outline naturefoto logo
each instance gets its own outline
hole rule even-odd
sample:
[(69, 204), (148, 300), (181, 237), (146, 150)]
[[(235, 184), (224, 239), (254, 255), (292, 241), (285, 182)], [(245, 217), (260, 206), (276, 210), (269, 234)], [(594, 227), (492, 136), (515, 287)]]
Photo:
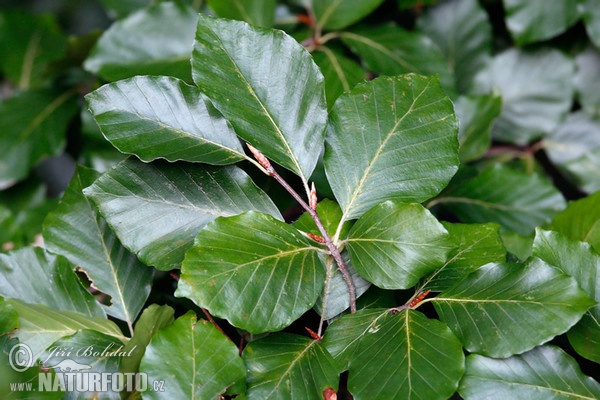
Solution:
[[(116, 357), (125, 357), (130, 356), (134, 349), (128, 353), (121, 351), (123, 348), (113, 349), (109, 347), (99, 350), (92, 346), (77, 349), (60, 347), (55, 347), (48, 350), (48, 356), (38, 364), (42, 366), (38, 375), (37, 388), (33, 382), (10, 383), (10, 391), (29, 392), (56, 392), (60, 391), (67, 392), (130, 392), (134, 391), (143, 392), (148, 390), (157, 391), (164, 391), (164, 381), (155, 379), (149, 387), (148, 375), (144, 373), (99, 372), (93, 371), (92, 365), (77, 361), (72, 358), (85, 359)], [(9, 364), (14, 371), (22, 372), (36, 365), (36, 360), (31, 349), (27, 345), (20, 343), (12, 347), (9, 353)], [(51, 360), (61, 360), (53, 364)]]

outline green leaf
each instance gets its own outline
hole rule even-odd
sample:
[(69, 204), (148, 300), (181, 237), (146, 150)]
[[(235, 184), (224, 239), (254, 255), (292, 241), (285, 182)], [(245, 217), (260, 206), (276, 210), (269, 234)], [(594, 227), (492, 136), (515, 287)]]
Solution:
[(568, 115), (561, 125), (543, 140), (543, 146), (551, 161), (566, 175), (569, 180), (586, 192), (591, 193), (600, 190), (600, 120), (591, 118), (582, 110)]
[(525, 0), (503, 0), (504, 8), (506, 15), (506, 25), (517, 45), (522, 45), (552, 38), (564, 32), (579, 19), (576, 1), (568, 0), (556, 0), (552, 2), (552, 7), (548, 7), (544, 2)]
[(198, 13), (191, 7), (171, 2), (163, 2), (134, 13), (123, 19), (112, 24), (110, 28), (101, 36), (84, 63), (84, 69), (100, 76), (105, 80), (112, 81), (131, 77), (135, 75), (170, 75), (189, 81), (191, 77), (189, 60), (192, 50), (192, 44)]
[(346, 241), (346, 246), (353, 264), (360, 275), (377, 286), (386, 289), (406, 289), (412, 287), (424, 276), (441, 267), (446, 260), (446, 256), (450, 248), (450, 241), (446, 230), (429, 211), (419, 204), (409, 204), (387, 201), (374, 207), (362, 216), (352, 228)]
[(61, 93), (53, 90), (38, 90), (21, 92), (6, 100), (0, 102), (0, 147), (3, 151), (0, 155), (0, 190), (8, 187), (27, 176), (30, 169), (46, 157), (59, 154), (65, 145), (65, 139), (68, 123), (75, 114), (77, 107), (74, 92), (70, 91)]
[(44, 304), (56, 310), (66, 310), (80, 312), (88, 316), (105, 317), (105, 314), (100, 305), (84, 287), (73, 270), (74, 266), (61, 256), (54, 256), (47, 253), (42, 249), (28, 247), (6, 254), (0, 254), (0, 295), (7, 299), (17, 299), (32, 304)]
[(503, 103), (502, 112), (494, 124), (492, 132), (493, 138), (503, 141), (523, 145), (547, 133), (551, 132), (570, 110), (572, 101), (574, 62), (555, 49), (545, 49), (531, 52), (515, 49), (511, 49), (499, 54), (474, 79), (474, 94), (487, 94), (497, 87), (502, 93)]
[(358, 399), (407, 399), (411, 398), (434, 399), (447, 399), (457, 389), (459, 381), (464, 371), (464, 357), (461, 344), (447, 326), (439, 321), (429, 319), (420, 313), (412, 310), (404, 310), (395, 315), (389, 310), (360, 310), (355, 314), (344, 316), (328, 327), (323, 342), (336, 359), (342, 361), (347, 357), (349, 361), (348, 390)]
[[(598, 303), (600, 303), (600, 255), (593, 251), (588, 243), (574, 241), (556, 232), (537, 229), (533, 247), (533, 255), (554, 266), (575, 279), (583, 290)], [(577, 352), (583, 356), (596, 362), (600, 362), (600, 313), (600, 305), (596, 303), (596, 306), (588, 310), (580, 322), (568, 334), (569, 340)]]
[(224, 165), (234, 163), (246, 158), (241, 145), (233, 129), (214, 107), (208, 98), (195, 87), (189, 86), (176, 78), (139, 76), (106, 85), (86, 96), (89, 108), (105, 137), (121, 152), (135, 155), (147, 162), (160, 158), (172, 161), (180, 160), (218, 165)]
[(600, 11), (596, 0), (578, 0), (578, 5), (579, 11), (584, 22), (585, 26), (588, 36), (595, 46), (600, 47)]
[(194, 81), (234, 127), (238, 135), (258, 149), (266, 156), (300, 176), (306, 183), (315, 167), (321, 151), (327, 117), (323, 77), (307, 51), (295, 40), (280, 31), (253, 27), (243, 22), (217, 19), (202, 14), (199, 20), (192, 60), (192, 68)]
[(254, 26), (266, 27), (270, 27), (274, 24), (275, 16), (276, 0), (207, 0), (208, 6), (214, 11), (217, 16), (224, 18), (241, 20), (245, 21)]
[(242, 360), (235, 345), (227, 339), (224, 335), (206, 320), (197, 320), (195, 314), (190, 311), (169, 326), (160, 330), (152, 339), (141, 362), (140, 371), (147, 373), (149, 381), (170, 379), (164, 386), (165, 391), (147, 391), (143, 397), (153, 399), (214, 399), (224, 394), (239, 394), (245, 392), (245, 368)]
[(160, 306), (156, 304), (152, 304), (143, 311), (136, 323), (133, 335), (123, 350), (129, 356), (122, 359), (120, 368), (120, 372), (138, 372), (140, 363), (145, 351), (152, 338), (159, 330), (172, 324), (174, 320), (174, 309), (167, 305)]
[(497, 164), (485, 169), (475, 177), (445, 192), (443, 196), (431, 202), (429, 206), (441, 203), (460, 218), (464, 222), (472, 222), (479, 223), (494, 222), (500, 224), (504, 229), (527, 235), (534, 231), (535, 227), (549, 221), (555, 214), (566, 206), (565, 200), (561, 194), (552, 184), (535, 173), (529, 174), (514, 170), (508, 167)]
[(596, 117), (600, 116), (600, 52), (591, 46), (577, 55), (575, 59), (576, 71), (574, 78), (574, 84), (578, 100), (584, 110), (589, 114)]
[(333, 106), (336, 100), (342, 93), (350, 90), (358, 83), (365, 80), (366, 74), (364, 70), (353, 60), (343, 55), (341, 51), (324, 46), (320, 46), (317, 51), (312, 54), (315, 62), (318, 65), (324, 76), (327, 102), (329, 109)]
[(64, 55), (67, 41), (65, 35), (61, 32), (55, 17), (51, 14), (35, 15), (22, 11), (5, 10), (0, 13), (0, 55), (0, 71), (15, 85), (23, 90), (42, 87), (50, 77), (48, 73), (48, 65), (52, 62), (60, 59)]
[[(319, 217), (326, 231), (332, 236), (334, 235), (341, 222), (342, 216), (342, 211), (338, 204), (331, 200), (324, 198), (322, 201), (318, 202), (316, 210)], [(321, 232), (320, 232), (311, 216), (305, 211), (292, 225), (297, 229), (301, 231), (317, 235), (321, 235)], [(347, 235), (352, 225), (352, 221), (345, 221), (340, 229), (340, 237), (345, 238)]]
[(344, 212), (342, 221), (358, 218), (372, 207), (386, 200), (398, 200), (406, 202), (421, 202), (439, 193), (446, 185), (457, 169), (457, 123), (451, 102), (442, 91), (437, 77), (428, 78), (412, 74), (398, 77), (381, 77), (367, 83), (357, 85), (351, 92), (343, 94), (332, 109), (324, 161), (326, 173), (334, 193)]
[(490, 56), (492, 44), (492, 27), (486, 12), (477, 0), (453, 0), (438, 5), (427, 10), (417, 21), (418, 27), (439, 47), (446, 59), (448, 64), (456, 79), (456, 87), (460, 93), (465, 93), (470, 86), (472, 80), (476, 73), (484, 67)]
[(458, 135), (460, 148), (459, 149), (459, 157), (461, 162), (464, 163), (475, 160), (484, 155), (491, 145), (491, 134), (490, 132), (493, 121), (499, 116), (502, 106), (502, 99), (498, 91), (487, 95), (475, 96), (462, 96), (457, 99), (455, 103), (455, 111), (459, 121), (459, 131)]
[(499, 226), (495, 224), (463, 224), (442, 222), (448, 232), (453, 245), (446, 262), (443, 267), (426, 279), (426, 288), (436, 292), (446, 290), (486, 263), (506, 261), (506, 251), (499, 233)]
[(339, 30), (345, 28), (350, 25), (361, 20), (379, 7), (383, 0), (311, 0), (316, 22), (318, 29)]
[(227, 319), (233, 325), (253, 333), (259, 333), (279, 330), (289, 325), (314, 305), (322, 289), (325, 273), (318, 254), (321, 249), (294, 228), (265, 214), (250, 211), (234, 217), (221, 217), (206, 226), (198, 235), (193, 247), (186, 253), (176, 296), (190, 298), (199, 306), (208, 309), (213, 315)]
[(123, 342), (127, 340), (114, 322), (102, 317), (91, 317), (78, 312), (63, 310), (57, 310), (46, 305), (38, 304), (28, 304), (16, 299), (11, 299), (7, 301), (17, 312), (19, 319), (19, 327), (14, 334), (20, 341), (30, 347), (33, 355), (33, 360), (37, 360), (48, 347), (62, 337), (73, 335), (80, 330), (93, 330), (116, 338)]
[(536, 400), (563, 399), (585, 399), (592, 400), (600, 398), (600, 384), (593, 379), (583, 374), (575, 360), (558, 348), (553, 346), (540, 346), (522, 355), (501, 359), (496, 359), (474, 354), (467, 357), (466, 366), (466, 372), (459, 389), (460, 395), (466, 400), (480, 399), (499, 400), (511, 399), (515, 398)]
[(250, 343), (244, 350), (243, 356), (248, 372), (248, 398), (264, 400), (273, 399), (288, 399), (292, 400), (317, 399), (323, 398), (323, 392), (329, 388), (337, 391), (340, 370), (327, 350), (317, 341), (302, 336), (285, 333), (279, 333)]
[(461, 340), (467, 350), (492, 357), (506, 357), (527, 351), (569, 330), (594, 303), (579, 287), (575, 280), (534, 257), (527, 264), (492, 263), (485, 265), (432, 300), (436, 310), (442, 321), (446, 322)]
[(262, 211), (280, 218), (279, 212), (271, 201), (250, 179), (241, 169), (233, 166), (222, 168), (182, 163), (171, 164), (161, 161), (146, 164), (131, 158), (120, 163), (102, 176), (92, 185), (84, 190), (85, 195), (91, 198), (125, 247), (136, 254), (142, 262), (162, 270), (168, 270), (179, 267), (185, 252), (191, 245), (195, 236), (207, 223), (219, 216), (235, 215), (248, 210)]
[(357, 28), (349, 32), (340, 33), (341, 39), (353, 52), (359, 56), (366, 67), (376, 73), (393, 76), (408, 73), (415, 73), (425, 75), (439, 74), (442, 86), (448, 93), (452, 94), (456, 91), (453, 75), (439, 48), (426, 36), (422, 34), (405, 30), (394, 24), (387, 24), (374, 27)]
[(600, 209), (598, 205), (600, 201), (600, 191), (576, 201), (570, 202), (566, 209), (555, 216), (550, 226), (551, 229), (559, 232), (570, 239), (590, 243), (596, 252), (600, 253)]
[(85, 271), (95, 288), (111, 297), (111, 304), (105, 307), (106, 313), (127, 323), (131, 331), (133, 323), (148, 297), (152, 280), (153, 270), (140, 263), (133, 254), (127, 252), (107, 225), (104, 219), (98, 215), (96, 209), (83, 194), (82, 190), (93, 183), (100, 174), (85, 167), (78, 166), (58, 208), (48, 215), (44, 223), (44, 237), (46, 246), (49, 251), (60, 254)]

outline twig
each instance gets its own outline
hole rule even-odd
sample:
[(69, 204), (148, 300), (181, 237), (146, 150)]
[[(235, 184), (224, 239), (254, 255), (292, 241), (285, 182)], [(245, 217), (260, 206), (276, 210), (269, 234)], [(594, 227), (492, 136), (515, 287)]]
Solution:
[(211, 323), (214, 326), (226, 337), (231, 341), (234, 342), (217, 323), (210, 313), (207, 309), (200, 307), (202, 308), (200, 308), (207, 318)]
[(322, 222), (318, 216), (317, 211), (308, 205), (302, 198), (275, 170), (267, 158), (258, 150), (251, 145), (247, 143), (248, 148), (259, 163), (266, 170), (267, 174), (275, 179), (301, 206), (311, 217), (319, 230), (329, 252), (336, 262), (346, 284), (347, 284), (349, 292), (349, 300), (351, 313), (356, 313), (356, 297), (355, 288), (350, 275), (344, 263), (340, 252), (338, 248), (333, 242), (329, 234), (324, 227)]

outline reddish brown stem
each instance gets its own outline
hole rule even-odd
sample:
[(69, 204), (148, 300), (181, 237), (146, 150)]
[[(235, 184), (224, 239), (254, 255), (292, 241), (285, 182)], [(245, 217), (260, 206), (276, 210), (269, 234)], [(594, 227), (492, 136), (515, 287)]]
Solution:
[(231, 341), (234, 342), (231, 339), (218, 324), (207, 309), (203, 308), (201, 308), (202, 312), (204, 313), (206, 317), (211, 323), (214, 326), (226, 337)]

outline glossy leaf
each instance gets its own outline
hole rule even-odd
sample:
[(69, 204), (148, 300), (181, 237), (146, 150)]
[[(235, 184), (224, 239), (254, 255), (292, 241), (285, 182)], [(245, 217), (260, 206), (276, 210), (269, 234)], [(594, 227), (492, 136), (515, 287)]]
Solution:
[[(214, 399), (226, 393), (231, 395), (245, 393), (245, 368), (236, 346), (207, 320), (197, 320), (195, 314), (190, 311), (169, 326), (160, 330), (152, 339), (146, 350), (140, 366), (140, 372), (145, 372), (150, 382), (156, 380), (164, 380), (168, 375), (169, 381), (164, 386), (164, 391), (146, 391), (143, 397), (153, 399)], [(175, 363), (172, 358), (174, 354), (178, 355)]]
[[(574, 278), (585, 292), (598, 303), (600, 303), (600, 255), (593, 251), (588, 243), (573, 241), (556, 232), (537, 229), (533, 247), (533, 255), (558, 268), (566, 274)], [(577, 352), (583, 356), (596, 362), (600, 362), (600, 305), (596, 304), (592, 309), (588, 310), (580, 322), (568, 334), (569, 340)]]
[(501, 112), (502, 102), (501, 96), (497, 92), (492, 94), (477, 96), (462, 96), (457, 99), (455, 103), (455, 111), (459, 121), (459, 131), (458, 135), (460, 148), (459, 149), (459, 158), (463, 163), (475, 160), (484, 155), (491, 145), (491, 135), (490, 131), (493, 122)]
[(176, 78), (139, 76), (106, 85), (86, 96), (88, 106), (105, 137), (118, 149), (124, 153), (137, 155), (140, 159), (147, 162), (162, 158), (172, 161), (180, 160), (218, 165), (230, 164), (244, 159), (245, 155), (241, 145), (233, 129), (214, 107), (210, 101), (195, 87), (189, 86)]
[(572, 183), (589, 193), (600, 190), (600, 120), (589, 117), (586, 113), (580, 111), (571, 114), (543, 141), (543, 145), (550, 159), (567, 177)]
[(518, 398), (535, 400), (582, 399), (592, 400), (600, 398), (600, 384), (582, 373), (575, 360), (558, 348), (553, 346), (541, 346), (521, 355), (503, 359), (496, 359), (474, 354), (467, 357), (465, 376), (458, 391), (465, 400), (481, 399), (498, 400), (504, 400), (508, 398)]
[(569, 238), (578, 241), (586, 242), (592, 245), (596, 252), (600, 253), (600, 207), (597, 206), (600, 204), (600, 192), (598, 192), (568, 204), (567, 208), (555, 216), (550, 226), (552, 230), (557, 231)]
[(355, 54), (359, 56), (367, 68), (375, 73), (393, 76), (408, 73), (415, 73), (425, 75), (439, 74), (441, 83), (446, 92), (451, 94), (455, 92), (454, 76), (450, 70), (443, 55), (437, 46), (425, 35), (415, 32), (405, 30), (395, 24), (384, 24), (374, 27), (360, 28), (354, 29), (350, 32), (341, 32), (340, 36), (342, 40)]
[(594, 0), (578, 0), (579, 11), (583, 19), (588, 36), (595, 46), (600, 47), (600, 10), (596, 1)]
[(150, 292), (153, 270), (140, 263), (134, 255), (125, 250), (102, 217), (98, 216), (96, 209), (83, 194), (82, 190), (93, 183), (100, 174), (92, 170), (79, 166), (66, 191), (58, 208), (48, 215), (44, 223), (44, 235), (46, 247), (51, 251), (64, 256), (84, 271), (95, 288), (110, 296), (111, 302), (105, 309), (106, 313), (126, 322), (131, 329)]
[(34, 360), (38, 359), (47, 348), (62, 337), (73, 335), (80, 330), (93, 330), (113, 337), (123, 342), (127, 341), (115, 323), (103, 317), (91, 317), (78, 312), (65, 310), (57, 310), (41, 304), (28, 304), (16, 299), (11, 299), (7, 301), (17, 312), (19, 320), (19, 327), (14, 334), (20, 341), (30, 347)]
[(527, 235), (534, 231), (535, 227), (549, 221), (555, 214), (566, 206), (564, 198), (552, 184), (536, 174), (527, 174), (498, 164), (487, 168), (475, 177), (444, 193), (443, 197), (434, 200), (431, 204), (441, 203), (460, 218), (464, 222), (472, 222), (479, 223), (494, 222), (500, 224), (504, 229)]
[(272, 335), (249, 344), (244, 350), (243, 356), (248, 372), (248, 399), (252, 400), (285, 399), (295, 400), (314, 399), (322, 399), (324, 391), (329, 388), (337, 391), (340, 371), (330, 354), (326, 350), (318, 341), (302, 336), (285, 333)]
[(426, 289), (434, 291), (442, 291), (449, 288), (482, 266), (492, 262), (506, 262), (506, 251), (499, 233), (499, 226), (494, 224), (461, 224), (444, 222), (443, 225), (448, 232), (453, 246), (448, 255), (447, 260), (441, 268), (426, 279)]
[(405, 202), (421, 202), (439, 193), (457, 170), (457, 123), (450, 100), (445, 96), (436, 77), (428, 78), (412, 74), (398, 77), (382, 77), (367, 83), (357, 85), (351, 92), (343, 94), (336, 103), (330, 116), (330, 124), (324, 161), (326, 173), (334, 193), (344, 212), (342, 221), (358, 218), (372, 207), (386, 200), (399, 200)]
[(395, 315), (388, 310), (362, 310), (354, 314), (345, 316), (336, 321), (328, 328), (323, 342), (336, 358), (341, 361), (347, 356), (349, 360), (348, 390), (358, 399), (407, 399), (411, 398), (446, 399), (454, 392), (464, 371), (464, 357), (461, 344), (446, 325), (438, 321), (429, 319), (420, 313), (412, 310), (404, 310)]
[(468, 351), (499, 358), (506, 357), (527, 351), (569, 330), (595, 302), (580, 288), (575, 280), (538, 259), (534, 258), (525, 264), (503, 264), (495, 263), (487, 264), (436, 297), (432, 301), (441, 320), (447, 323), (460, 339)]
[(192, 60), (193, 79), (233, 126), (239, 136), (250, 143), (266, 156), (300, 176), (307, 182), (319, 158), (327, 119), (323, 77), (307, 51), (296, 41), (280, 31), (252, 27), (245, 22), (217, 19), (202, 15), (199, 20)]
[(265, 214), (248, 212), (237, 216), (217, 219), (205, 227), (198, 235), (193, 247), (186, 253), (176, 295), (192, 299), (198, 306), (208, 309), (213, 315), (227, 319), (235, 326), (252, 333), (276, 331), (289, 325), (314, 305), (322, 289), (325, 273), (318, 254), (320, 249), (316, 243), (306, 238), (294, 228)]
[(44, 304), (56, 310), (63, 310), (76, 311), (91, 317), (105, 317), (105, 313), (93, 297), (84, 287), (73, 270), (74, 266), (63, 257), (50, 255), (40, 248), (27, 247), (8, 254), (0, 254), (0, 295), (7, 299), (17, 299), (30, 304)]
[(31, 14), (24, 11), (9, 10), (5, 9), (0, 14), (0, 55), (0, 71), (16, 86), (23, 90), (34, 88), (39, 88), (44, 85), (51, 76), (48, 72), (49, 63), (59, 60), (65, 53), (67, 39), (61, 31), (55, 17), (51, 14), (37, 15)]
[(138, 11), (115, 23), (101, 36), (84, 64), (85, 69), (100, 76), (108, 81), (114, 81), (131, 77), (135, 75), (170, 75), (189, 81), (191, 77), (189, 61), (192, 50), (192, 45), (198, 14), (193, 8), (172, 2), (163, 2)]
[(119, 164), (100, 177), (94, 184), (84, 190), (85, 195), (93, 201), (125, 247), (136, 254), (142, 262), (166, 271), (178, 267), (187, 249), (193, 244), (193, 239), (204, 226), (218, 216), (230, 216), (254, 209), (279, 217), (279, 212), (267, 196), (257, 188), (243, 171), (233, 166), (222, 168), (182, 163), (170, 164), (162, 161), (146, 164), (131, 158)]
[(575, 59), (576, 71), (574, 78), (574, 84), (579, 103), (588, 114), (596, 117), (600, 116), (600, 54), (598, 50), (590, 46), (589, 48), (577, 55)]
[(3, 151), (0, 155), (0, 190), (8, 187), (27, 176), (31, 168), (37, 164), (46, 157), (59, 154), (64, 148), (68, 123), (75, 114), (76, 106), (74, 92), (66, 92), (62, 93), (51, 90), (23, 91), (0, 103), (0, 147)]
[(318, 27), (333, 30), (340, 30), (364, 18), (376, 9), (384, 0), (311, 0), (314, 14), (316, 19), (316, 23)]
[(345, 56), (341, 51), (324, 46), (320, 46), (318, 50), (312, 54), (315, 62), (318, 65), (324, 76), (327, 102), (329, 108), (331, 108), (339, 96), (344, 92), (350, 91), (357, 83), (365, 80), (366, 76), (366, 72), (353, 60)]
[(474, 78), (474, 94), (488, 94), (495, 88), (499, 88), (502, 94), (503, 102), (502, 112), (494, 124), (492, 131), (493, 138), (503, 141), (523, 145), (547, 133), (551, 132), (570, 110), (572, 101), (574, 64), (572, 60), (556, 50), (540, 50), (531, 52), (515, 49), (510, 49), (495, 56), (490, 64)]
[(431, 8), (417, 20), (417, 25), (441, 50), (456, 80), (456, 87), (460, 93), (466, 93), (475, 74), (484, 67), (490, 57), (492, 41), (492, 28), (487, 14), (477, 0), (454, 0), (442, 3)]
[(551, 38), (560, 34), (565, 31), (578, 20), (577, 2), (570, 0), (556, 0), (552, 3), (552, 7), (548, 7), (544, 2), (525, 0), (502, 0), (506, 14), (506, 25), (517, 45), (522, 45)]
[(352, 228), (346, 241), (346, 246), (353, 264), (360, 275), (377, 286), (386, 289), (406, 289), (415, 285), (419, 279), (442, 266), (450, 249), (450, 241), (446, 230), (429, 211), (419, 204), (409, 204), (387, 201), (376, 206), (363, 215)]
[(207, 0), (208, 6), (214, 11), (217, 16), (224, 18), (241, 20), (245, 21), (254, 26), (269, 27), (273, 25), (275, 17), (276, 0)]

